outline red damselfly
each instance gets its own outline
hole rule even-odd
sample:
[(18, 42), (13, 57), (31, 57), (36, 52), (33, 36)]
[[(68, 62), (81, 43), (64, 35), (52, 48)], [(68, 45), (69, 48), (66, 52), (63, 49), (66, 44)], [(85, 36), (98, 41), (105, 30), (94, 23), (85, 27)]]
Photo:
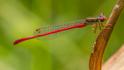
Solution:
[(62, 24), (50, 26), (43, 28), (36, 29), (37, 34), (36, 35), (23, 38), (19, 39), (15, 41), (14, 40), (14, 45), (15, 45), (22, 42), (27, 40), (36, 38), (49, 35), (58, 33), (59, 32), (60, 32), (72, 29), (77, 28), (82, 28), (88, 25), (99, 24), (97, 25), (102, 25), (101, 21), (102, 22), (103, 22), (107, 19), (106, 18), (103, 14), (99, 15), (101, 16), (88, 18), (78, 21), (79, 22), (74, 22), (70, 24)]

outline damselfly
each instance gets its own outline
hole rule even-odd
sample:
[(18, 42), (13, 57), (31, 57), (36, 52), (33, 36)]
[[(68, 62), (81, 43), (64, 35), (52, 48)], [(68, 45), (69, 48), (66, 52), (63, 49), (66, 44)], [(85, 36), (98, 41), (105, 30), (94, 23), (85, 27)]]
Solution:
[(50, 26), (43, 28), (36, 29), (37, 34), (32, 36), (27, 37), (19, 39), (15, 41), (14, 40), (14, 45), (18, 44), (19, 43), (24, 42), (24, 41), (36, 38), (49, 35), (54, 34), (68, 30), (76, 28), (82, 28), (88, 25), (99, 24), (97, 25), (102, 25), (102, 21), (103, 23), (106, 19), (106, 18), (102, 13), (100, 16), (96, 17), (86, 18), (77, 22), (72, 23), (68, 24), (62, 24)]

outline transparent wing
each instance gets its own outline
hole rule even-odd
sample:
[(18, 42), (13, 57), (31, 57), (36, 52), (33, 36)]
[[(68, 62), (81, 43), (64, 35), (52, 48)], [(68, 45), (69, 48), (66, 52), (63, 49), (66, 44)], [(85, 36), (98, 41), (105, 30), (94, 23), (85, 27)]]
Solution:
[(69, 27), (74, 26), (76, 24), (81, 24), (79, 23), (84, 21), (82, 20), (78, 20), (78, 21), (70, 23), (64, 24), (55, 24), (41, 27), (35, 30), (34, 34), (37, 35), (37, 34), (41, 34), (49, 32), (56, 30), (57, 30)]

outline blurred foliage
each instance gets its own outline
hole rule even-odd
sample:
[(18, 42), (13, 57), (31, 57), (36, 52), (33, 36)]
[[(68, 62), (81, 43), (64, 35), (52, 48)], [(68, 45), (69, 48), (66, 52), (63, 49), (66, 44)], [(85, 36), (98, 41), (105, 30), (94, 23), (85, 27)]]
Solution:
[[(57, 23), (61, 24), (67, 22), (82, 19), (88, 16), (95, 16), (99, 15), (99, 13), (103, 12), (107, 16), (109, 15), (116, 1), (117, 0), (0, 0), (0, 70), (88, 70), (88, 62), (90, 54), (92, 51), (92, 47), (93, 43), (95, 40), (96, 36), (92, 31), (91, 26), (81, 29), (76, 29), (65, 32), (67, 33), (62, 33), (62, 35), (56, 36), (51, 39), (33, 39), (22, 43), (15, 46), (13, 46), (13, 41), (19, 38), (25, 37), (31, 35), (33, 35), (34, 30), (42, 26)], [(124, 36), (124, 32), (123, 25), (124, 27), (123, 21), (124, 17), (124, 13), (123, 12), (113, 32), (104, 56), (106, 61), (124, 42), (124, 39), (123, 34)]]

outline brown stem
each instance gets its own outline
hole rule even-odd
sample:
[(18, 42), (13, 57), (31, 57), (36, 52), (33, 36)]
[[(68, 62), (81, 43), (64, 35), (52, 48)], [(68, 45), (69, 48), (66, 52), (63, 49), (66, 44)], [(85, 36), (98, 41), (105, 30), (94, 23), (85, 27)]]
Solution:
[(101, 70), (102, 62), (102, 60), (104, 52), (105, 49), (111, 34), (113, 30), (115, 23), (116, 25), (117, 19), (118, 19), (120, 14), (124, 7), (124, 0), (118, 0), (113, 9), (111, 14), (110, 15), (105, 27), (98, 36), (96, 40), (96, 42), (94, 46), (94, 52), (91, 54), (89, 64), (89, 69), (92, 70)]

